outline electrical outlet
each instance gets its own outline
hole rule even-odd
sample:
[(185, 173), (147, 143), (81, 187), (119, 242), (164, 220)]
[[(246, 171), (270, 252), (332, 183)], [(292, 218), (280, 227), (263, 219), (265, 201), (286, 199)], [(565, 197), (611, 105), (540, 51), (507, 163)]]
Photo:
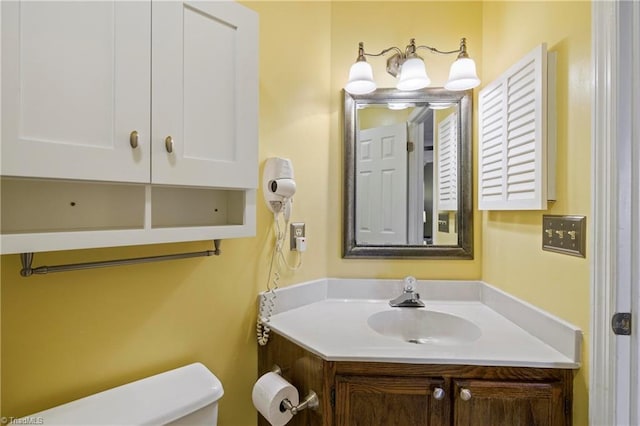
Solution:
[(296, 237), (306, 237), (305, 228), (305, 223), (290, 223), (290, 250), (295, 251), (296, 249)]

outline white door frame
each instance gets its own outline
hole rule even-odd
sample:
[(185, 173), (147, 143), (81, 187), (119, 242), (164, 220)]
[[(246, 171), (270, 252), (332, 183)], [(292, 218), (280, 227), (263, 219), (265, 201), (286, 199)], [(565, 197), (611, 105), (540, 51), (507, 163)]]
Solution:
[[(640, 127), (638, 123), (640, 88), (637, 76), (640, 71), (640, 51), (639, 44), (640, 6), (636, 2), (616, 1), (592, 1), (592, 64), (594, 83), (592, 103), (592, 210), (591, 230), (592, 243), (589, 255), (592, 259), (591, 284), (591, 320), (589, 416), (591, 425), (630, 425), (640, 423), (638, 377), (638, 316), (640, 236), (640, 179), (637, 166), (640, 162)], [(633, 313), (632, 336), (615, 336), (611, 330), (611, 316), (618, 311), (629, 311)]]

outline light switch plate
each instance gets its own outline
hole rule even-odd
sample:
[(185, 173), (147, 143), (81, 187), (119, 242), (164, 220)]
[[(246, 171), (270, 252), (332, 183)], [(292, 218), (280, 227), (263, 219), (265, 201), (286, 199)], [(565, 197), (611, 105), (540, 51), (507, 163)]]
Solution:
[(449, 227), (450, 226), (449, 219), (449, 212), (445, 212), (447, 213), (442, 213), (438, 214), (438, 231), (444, 233), (448, 233), (450, 232)]
[(542, 228), (542, 246), (543, 250), (556, 252), (581, 257), (586, 257), (586, 216), (552, 215), (543, 215)]

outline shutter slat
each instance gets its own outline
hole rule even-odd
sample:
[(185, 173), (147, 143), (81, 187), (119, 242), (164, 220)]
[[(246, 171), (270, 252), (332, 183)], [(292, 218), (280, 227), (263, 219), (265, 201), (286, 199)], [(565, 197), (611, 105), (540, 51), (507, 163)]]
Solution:
[(498, 103), (502, 102), (503, 83), (500, 81), (492, 88), (487, 87), (483, 95), (484, 99), (487, 104)]
[(530, 162), (526, 162), (516, 165), (515, 165), (509, 169), (509, 173), (507, 176), (515, 175), (520, 173), (532, 171), (535, 171), (535, 164)]
[(483, 134), (480, 135), (484, 137), (485, 142), (494, 145), (492, 144), (497, 144), (501, 143), (503, 134), (503, 130), (504, 129), (501, 128), (497, 129), (491, 133)]
[[(529, 163), (533, 163), (531, 167), (535, 168), (535, 163), (536, 155), (535, 151), (531, 151), (520, 155), (515, 155), (511, 157), (508, 157), (507, 163), (507, 167), (510, 168), (517, 165), (521, 165)], [(508, 176), (508, 169), (507, 174)]]
[(511, 69), (511, 73), (507, 77), (508, 85), (511, 89), (511, 87), (517, 87), (524, 80), (531, 76), (535, 71), (536, 67), (535, 62), (536, 58), (527, 58), (526, 61), (518, 63)]
[(482, 154), (482, 158), (486, 160), (484, 161), (489, 161), (489, 158), (493, 158), (492, 157), (497, 155), (501, 155), (503, 150), (503, 147), (499, 145), (495, 145), (491, 147), (491, 148), (483, 150)]
[(533, 171), (528, 171), (530, 172), (516, 174), (508, 176), (508, 183), (510, 184), (528, 182), (534, 182), (535, 180), (535, 172)]
[(535, 160), (535, 154), (536, 148), (534, 143), (528, 143), (526, 144), (522, 144), (514, 148), (511, 148), (508, 150), (507, 157), (511, 159), (512, 158), (523, 155), (533, 153), (532, 159)]
[(498, 162), (490, 164), (485, 168), (483, 175), (484, 180), (485, 179), (495, 177), (502, 176), (502, 164), (501, 162)]
[(522, 75), (522, 78), (515, 80), (510, 80), (508, 91), (510, 97), (514, 98), (518, 98), (522, 97), (534, 87), (536, 83), (535, 68), (533, 67), (528, 69), (526, 73)]
[(531, 92), (524, 93), (523, 96), (510, 98), (507, 110), (509, 117), (514, 116), (519, 116), (525, 113), (530, 113), (535, 111), (535, 106), (536, 100), (535, 95), (535, 91), (529, 91)]
[(528, 132), (530, 133), (525, 133), (521, 135), (510, 140), (508, 148), (511, 149), (518, 147), (525, 144), (531, 144), (535, 145), (535, 132)]

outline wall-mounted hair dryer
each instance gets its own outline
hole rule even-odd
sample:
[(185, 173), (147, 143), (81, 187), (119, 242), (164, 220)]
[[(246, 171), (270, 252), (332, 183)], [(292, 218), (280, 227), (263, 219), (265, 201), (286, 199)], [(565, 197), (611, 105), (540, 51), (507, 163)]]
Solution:
[(267, 158), (264, 166), (263, 175), (263, 192), (267, 205), (272, 212), (277, 213), (282, 212), (287, 220), (291, 212), (291, 199), (296, 190), (292, 162), (288, 159), (277, 157)]
[[(277, 157), (271, 157), (266, 160), (264, 165), (262, 187), (265, 200), (268, 207), (274, 214), (275, 241), (271, 259), (271, 266), (269, 270), (269, 277), (265, 297), (261, 298), (257, 324), (257, 340), (260, 345), (266, 345), (269, 339), (269, 320), (274, 310), (276, 294), (274, 290), (278, 288), (280, 265), (285, 265), (291, 270), (297, 270), (302, 264), (302, 256), (298, 250), (298, 262), (296, 266), (290, 266), (282, 253), (292, 208), (292, 197), (296, 191), (296, 184), (294, 180), (293, 166), (289, 159)], [(280, 226), (280, 212), (285, 223), (284, 230)]]

